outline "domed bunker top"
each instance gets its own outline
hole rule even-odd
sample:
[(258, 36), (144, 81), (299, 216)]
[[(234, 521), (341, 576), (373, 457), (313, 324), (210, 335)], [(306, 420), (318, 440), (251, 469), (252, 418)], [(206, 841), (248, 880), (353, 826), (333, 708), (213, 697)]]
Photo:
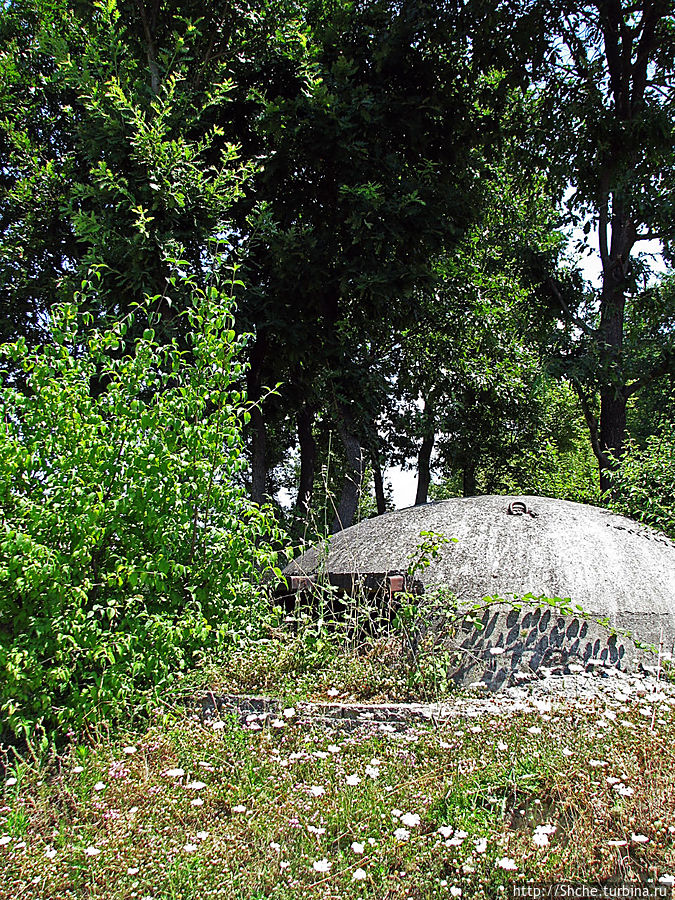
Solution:
[(510, 598), (526, 595), (569, 598), (591, 616), (608, 619), (613, 626), (649, 643), (658, 644), (662, 633), (664, 650), (671, 653), (675, 646), (675, 544), (659, 532), (601, 508), (551, 498), (530, 496), (480, 496), (453, 499), (392, 512), (364, 521), (332, 536), (327, 548), (313, 547), (285, 568), (288, 576), (313, 576), (322, 571), (336, 584), (369, 576), (406, 572), (422, 541), (421, 532), (434, 532), (454, 541), (442, 545), (438, 557), (414, 576), (428, 592), (435, 584), (448, 588), (461, 604), (492, 597)]

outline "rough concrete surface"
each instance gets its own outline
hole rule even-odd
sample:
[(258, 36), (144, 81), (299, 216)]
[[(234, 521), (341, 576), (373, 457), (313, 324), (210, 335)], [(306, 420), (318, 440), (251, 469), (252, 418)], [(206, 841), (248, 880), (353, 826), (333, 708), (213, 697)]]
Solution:
[(675, 708), (675, 685), (646, 674), (631, 674), (614, 670), (596, 671), (592, 673), (577, 673), (564, 676), (548, 676), (530, 684), (510, 687), (499, 693), (482, 696), (484, 691), (466, 691), (438, 702), (396, 703), (356, 703), (346, 699), (333, 701), (297, 702), (290, 710), (282, 701), (266, 696), (215, 695), (210, 693), (194, 699), (199, 719), (216, 727), (223, 722), (221, 717), (235, 715), (248, 729), (257, 730), (263, 727), (281, 727), (293, 721), (308, 727), (323, 727), (341, 730), (362, 730), (404, 734), (410, 725), (418, 724), (435, 726), (492, 716), (510, 717), (520, 713), (550, 713), (553, 705), (569, 703), (601, 713), (604, 706), (615, 709), (599, 724), (609, 727), (616, 719), (618, 713), (626, 713), (631, 704), (639, 707), (647, 723), (652, 719), (666, 714), (669, 706)]
[(364, 521), (333, 536), (326, 547), (313, 547), (287, 567), (285, 575), (322, 574), (343, 585), (350, 579), (356, 584), (367, 576), (406, 572), (425, 532), (433, 532), (457, 541), (443, 545), (438, 557), (414, 575), (428, 597), (438, 585), (449, 590), (463, 607), (492, 596), (508, 600), (525, 595), (568, 598), (582, 609), (585, 615), (561, 614), (555, 609), (513, 609), (502, 604), (484, 610), (481, 632), (468, 625), (456, 638), (466, 652), (460, 681), (491, 681), (495, 687), (513, 679), (514, 672), (537, 670), (542, 664), (555, 671), (568, 665), (570, 659), (635, 668), (637, 657), (632, 641), (598, 625), (595, 620), (607, 618), (613, 628), (632, 634), (638, 641), (659, 645), (667, 655), (675, 652), (675, 543), (652, 529), (601, 508), (550, 498), (530, 496), (482, 496), (470, 498), (458, 498), (392, 512)]

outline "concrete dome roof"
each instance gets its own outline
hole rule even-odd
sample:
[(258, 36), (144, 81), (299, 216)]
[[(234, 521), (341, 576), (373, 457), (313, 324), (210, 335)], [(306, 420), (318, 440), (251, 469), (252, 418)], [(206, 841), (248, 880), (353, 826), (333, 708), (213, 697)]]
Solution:
[(438, 533), (457, 541), (443, 545), (438, 557), (414, 576), (428, 589), (435, 584), (448, 587), (459, 601), (472, 602), (495, 596), (510, 599), (530, 593), (539, 596), (569, 598), (590, 615), (606, 618), (615, 626), (646, 642), (658, 644), (662, 628), (665, 651), (672, 652), (675, 645), (675, 544), (659, 532), (601, 508), (551, 498), (531, 496), (483, 496), (453, 499), (391, 512), (362, 522), (332, 536), (326, 549), (313, 547), (285, 568), (286, 575), (314, 575), (321, 570), (332, 577), (364, 576), (372, 574), (405, 573), (425, 531)]

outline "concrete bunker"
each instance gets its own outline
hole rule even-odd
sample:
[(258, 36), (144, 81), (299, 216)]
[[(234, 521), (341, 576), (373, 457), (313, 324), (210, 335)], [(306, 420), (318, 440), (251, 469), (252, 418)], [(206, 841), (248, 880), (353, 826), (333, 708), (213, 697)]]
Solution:
[[(322, 580), (347, 595), (376, 594), (392, 606), (397, 594), (406, 591), (421, 595), (431, 639), (455, 650), (453, 678), (463, 684), (480, 682), (493, 689), (550, 672), (561, 673), (582, 669), (621, 669), (629, 671), (656, 663), (656, 656), (643, 650), (643, 643), (659, 648), (664, 657), (675, 654), (675, 544), (659, 532), (602, 508), (550, 498), (530, 496), (484, 496), (453, 499), (392, 512), (364, 521), (332, 536), (327, 546), (311, 548), (285, 569), (290, 595), (297, 591), (311, 593)], [(425, 567), (409, 573), (410, 562), (427, 533), (451, 539)], [(443, 631), (443, 592), (450, 592), (459, 609), (467, 613), (453, 620), (452, 635)], [(526, 596), (569, 599), (569, 603), (518, 601)], [(468, 613), (477, 602), (483, 604), (478, 613)]]

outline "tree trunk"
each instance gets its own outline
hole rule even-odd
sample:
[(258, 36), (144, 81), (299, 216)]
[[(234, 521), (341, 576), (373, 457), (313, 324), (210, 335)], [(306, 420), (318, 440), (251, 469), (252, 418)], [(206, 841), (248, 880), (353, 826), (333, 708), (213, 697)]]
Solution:
[(157, 61), (157, 50), (155, 36), (156, 19), (159, 3), (154, 3), (154, 10), (147, 10), (144, 0), (136, 0), (136, 5), (139, 11), (145, 39), (145, 46), (151, 81), (151, 88), (153, 95), (157, 96), (159, 92), (160, 82), (159, 68)]
[[(602, 287), (597, 345), (600, 374), (600, 420), (596, 423), (587, 401), (582, 401), (600, 471), (600, 481), (603, 492), (611, 488), (611, 471), (621, 458), (625, 440), (627, 399), (631, 391), (622, 364), (626, 294), (629, 287), (632, 249), (637, 241), (641, 214), (640, 180), (634, 177), (642, 164), (645, 121), (649, 121), (645, 95), (652, 67), (665, 33), (659, 27), (663, 19), (672, 13), (672, 5), (662, 1), (639, 4), (642, 13), (636, 28), (630, 20), (634, 14), (631, 5), (605, 0), (596, 4), (603, 37), (605, 60), (616, 128), (610, 127), (609, 136), (599, 156), (598, 235), (602, 272)], [(583, 80), (588, 77), (585, 65), (577, 63), (578, 74)]]
[(353, 522), (357, 508), (362, 487), (365, 470), (365, 455), (360, 441), (356, 434), (356, 427), (348, 407), (343, 404), (338, 404), (337, 417), (338, 431), (345, 450), (348, 470), (344, 480), (341, 494), (335, 517), (331, 525), (331, 534), (349, 527)]
[(378, 454), (372, 451), (371, 456), (371, 462), (373, 474), (376, 502), (378, 515), (380, 515), (386, 512), (386, 500), (384, 488), (384, 483), (382, 470)]
[(261, 504), (264, 498), (267, 478), (266, 453), (266, 428), (262, 411), (256, 406), (251, 409), (252, 438), (251, 479), (251, 499), (256, 503)]
[[(603, 492), (612, 489), (611, 472), (622, 458), (626, 426), (626, 400), (622, 392), (617, 396), (614, 391), (609, 390), (601, 392), (601, 404), (600, 423), (601, 445), (604, 451), (599, 459), (600, 479), (600, 485)], [(611, 453), (611, 459), (607, 457), (607, 452)]]
[(463, 468), (462, 485), (463, 497), (471, 497), (476, 495), (476, 464), (473, 462), (466, 462)]
[[(608, 248), (606, 238), (601, 237), (601, 254), (603, 265), (599, 334), (600, 361), (604, 375), (600, 395), (600, 413), (598, 450), (597, 455), (599, 464), (601, 489), (605, 491), (611, 488), (610, 472), (622, 456), (625, 437), (627, 396), (626, 389), (626, 379), (621, 360), (623, 346), (626, 293), (634, 236), (634, 231), (630, 221), (626, 221), (623, 199), (618, 195), (612, 193), (611, 241)], [(606, 237), (608, 223), (604, 220), (600, 225)]]
[(311, 506), (315, 474), (316, 460), (316, 443), (314, 439), (312, 428), (314, 420), (314, 411), (307, 406), (303, 406), (296, 416), (297, 430), (300, 449), (300, 473), (298, 493), (296, 504), (296, 512), (305, 519), (308, 517)]
[(415, 501), (415, 506), (427, 504), (428, 500), (428, 492), (431, 481), (430, 464), (435, 438), (435, 434), (432, 432), (423, 438), (418, 458), (418, 480)]

